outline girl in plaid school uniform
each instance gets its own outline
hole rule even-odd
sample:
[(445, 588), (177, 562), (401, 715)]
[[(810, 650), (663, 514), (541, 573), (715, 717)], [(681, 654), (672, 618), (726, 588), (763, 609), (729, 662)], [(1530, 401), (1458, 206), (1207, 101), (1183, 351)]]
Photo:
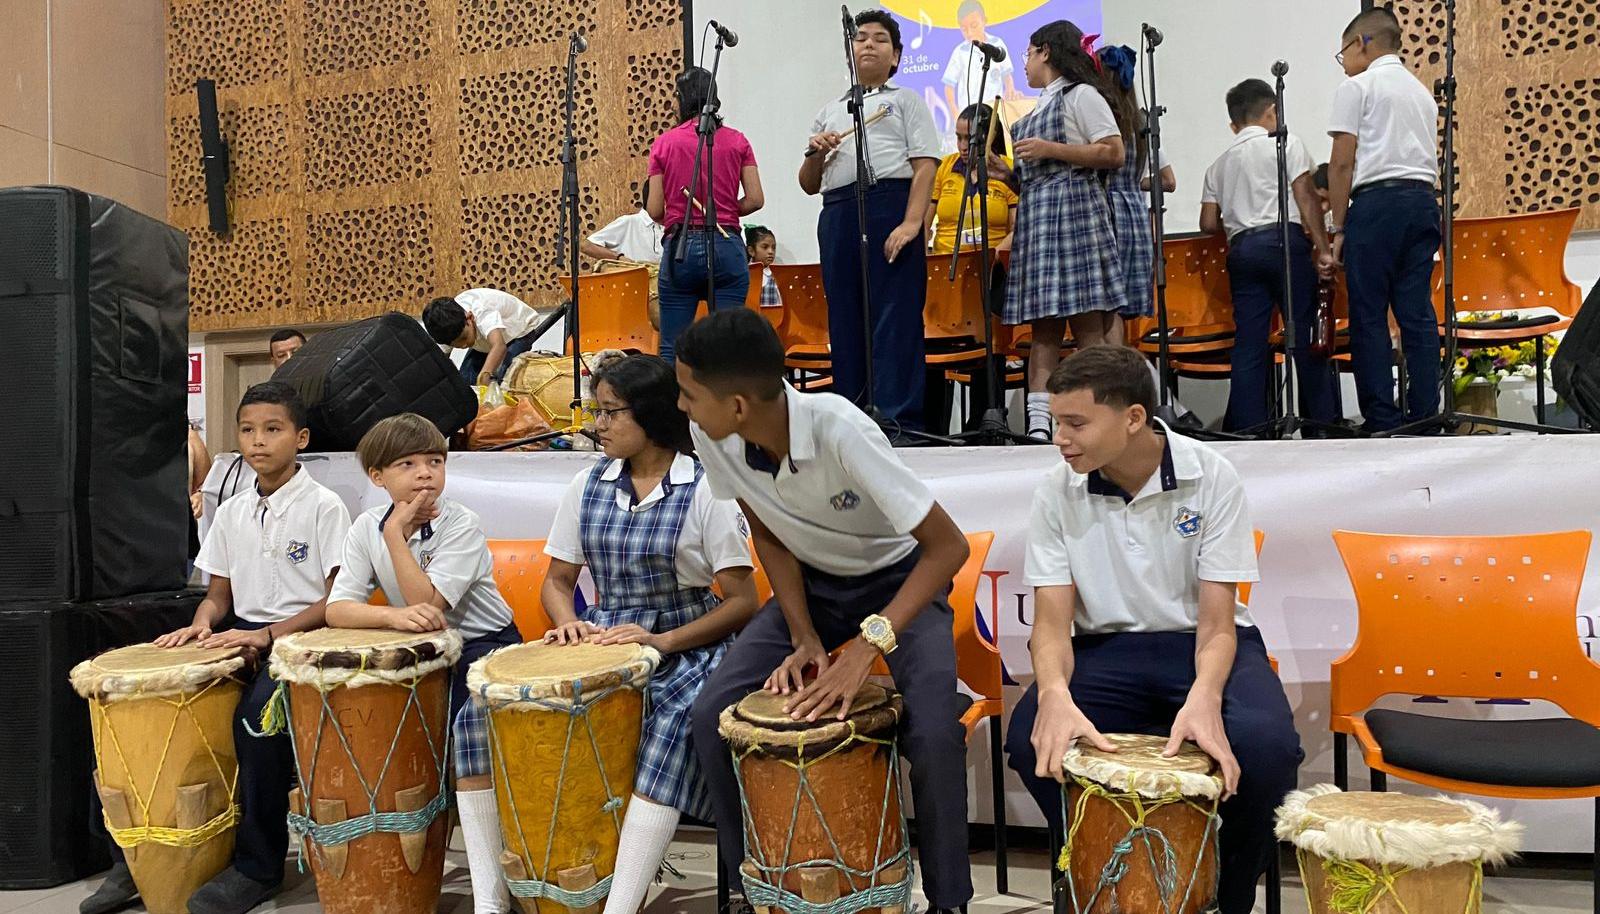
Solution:
[(756, 225), (747, 225), (744, 230), (744, 236), (751, 265), (759, 264), (763, 265), (763, 278), (760, 292), (759, 303), (762, 308), (782, 307), (782, 300), (779, 288), (772, 273), (771, 266), (776, 261), (777, 249), (775, 235), (768, 227)]
[[(606, 914), (637, 914), (683, 813), (710, 820), (709, 797), (689, 740), (690, 708), (705, 681), (757, 607), (746, 522), (733, 502), (714, 499), (693, 452), (687, 417), (677, 408), (678, 386), (671, 366), (654, 355), (637, 355), (603, 365), (592, 377), (598, 406), (596, 426), (606, 457), (577, 475), (560, 505), (545, 549), (553, 561), (541, 595), (554, 627), (545, 637), (549, 643), (647, 644), (664, 656), (649, 685), (649, 713), (643, 725), (634, 790), (625, 815)], [(596, 585), (597, 601), (578, 613), (573, 590), (584, 565), (589, 566)], [(725, 597), (719, 599), (710, 587), (715, 583)]]
[(1029, 360), (1027, 410), (1029, 435), (1044, 441), (1050, 438), (1049, 398), (1044, 385), (1059, 362), (1062, 341), (1068, 324), (1079, 347), (1118, 342), (1119, 312), (1129, 307), (1106, 187), (1106, 174), (1125, 165), (1124, 136), (1102, 89), (1096, 61), (1087, 50), (1092, 42), (1070, 21), (1059, 20), (1041, 27), (1030, 37), (1025, 68), (1030, 87), (1042, 90), (1035, 109), (1013, 125), (1014, 151), (1022, 184), (1003, 319), (1008, 324), (1032, 324), (1032, 346)]

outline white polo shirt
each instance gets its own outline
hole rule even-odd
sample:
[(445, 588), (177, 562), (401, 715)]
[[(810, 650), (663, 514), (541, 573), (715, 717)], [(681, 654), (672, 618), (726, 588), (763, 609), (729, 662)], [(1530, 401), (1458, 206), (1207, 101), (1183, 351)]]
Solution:
[(625, 259), (642, 263), (659, 263), (663, 253), (663, 226), (652, 219), (646, 210), (641, 210), (619, 217), (589, 236), (587, 241), (615, 252)]
[(497, 329), (504, 330), (507, 344), (528, 334), (538, 322), (538, 314), (533, 308), (511, 294), (495, 289), (475, 288), (460, 293), (453, 297), (462, 308), (472, 314), (478, 331), (472, 349), (487, 353), (491, 347), (488, 334)]
[[(868, 165), (877, 180), (913, 178), (912, 159), (926, 158), (938, 161), (942, 156), (942, 146), (930, 111), (919, 90), (899, 87), (891, 83), (865, 93), (863, 116), (868, 119), (887, 106), (890, 113), (866, 127)], [(851, 186), (856, 180), (855, 136), (851, 136), (827, 157), (820, 188), (824, 192)], [(825, 104), (812, 124), (811, 135), (829, 131), (843, 133), (855, 125), (847, 104), (850, 97), (847, 93)]]
[(1366, 71), (1343, 81), (1335, 90), (1329, 120), (1329, 134), (1355, 134), (1358, 142), (1352, 187), (1383, 180), (1406, 179), (1434, 182), (1438, 176), (1437, 142), (1438, 106), (1430, 90), (1394, 54), (1373, 60)]
[(1041, 108), (1052, 95), (1064, 92), (1062, 106), (1065, 141), (1072, 144), (1086, 145), (1121, 134), (1112, 110), (1098, 90), (1086, 83), (1070, 84), (1066, 77), (1058, 77), (1042, 90), (1035, 108)]
[(775, 466), (760, 449), (735, 434), (716, 442), (691, 422), (691, 432), (713, 496), (740, 500), (804, 565), (832, 575), (861, 577), (905, 559), (917, 546), (910, 532), (925, 520), (935, 503), (931, 491), (901, 462), (881, 430), (852, 402), (832, 393), (800, 393), (785, 383), (790, 453)]
[[(1278, 223), (1277, 142), (1264, 127), (1253, 125), (1240, 130), (1229, 147), (1206, 171), (1203, 184), (1201, 202), (1219, 205), (1225, 230), (1230, 239), (1241, 231)], [(1291, 133), (1287, 145), (1287, 175), (1290, 184), (1316, 167), (1303, 143)], [(1301, 217), (1291, 188), (1288, 199), (1289, 221), (1300, 225)]]
[[(1034, 496), (1025, 564), (1025, 583), (1035, 587), (1071, 585), (1076, 589), (1075, 633), (1191, 631), (1198, 627), (1200, 581), (1251, 582), (1259, 580), (1253, 533), (1241, 484), (1233, 467), (1209, 446), (1174, 433), (1161, 424), (1167, 442), (1161, 466), (1132, 498), (1096, 472), (1081, 476), (1064, 463), (1049, 473)], [(1243, 603), (1235, 603), (1237, 625), (1254, 625)]]
[[(411, 554), (447, 602), (446, 622), (468, 640), (497, 632), (512, 622), (512, 612), (501, 595), (492, 575), (492, 559), (479, 517), (466, 507), (445, 498), (438, 499), (440, 515), (414, 532), (408, 543)], [(372, 508), (355, 518), (345, 545), (344, 562), (330, 594), (329, 603), (345, 600), (365, 602), (376, 588), (382, 588), (393, 606), (402, 602), (400, 585), (380, 525), (394, 508), (391, 504)]]
[(326, 579), (342, 562), (342, 553), (351, 522), (341, 498), (315, 480), (303, 467), (298, 467), (287, 483), (271, 494), (241, 493), (220, 504), (195, 563), (203, 572), (229, 579), (234, 612), (243, 621), (266, 624), (287, 620), (328, 594)]
[[(708, 484), (696, 485), (680, 530), (674, 559), (676, 580), (680, 588), (710, 587), (715, 573), (730, 568), (753, 568), (749, 545), (749, 529), (736, 503), (714, 497)], [(591, 478), (598, 474), (602, 485), (612, 486), (617, 507), (634, 514), (649, 511), (666, 497), (668, 487), (695, 485), (696, 460), (680, 453), (672, 463), (665, 480), (636, 502), (631, 482), (623, 473), (625, 462), (618, 460), (602, 461), (576, 475), (559, 505), (544, 552), (551, 557), (577, 565), (588, 564), (581, 541), (582, 496)]]

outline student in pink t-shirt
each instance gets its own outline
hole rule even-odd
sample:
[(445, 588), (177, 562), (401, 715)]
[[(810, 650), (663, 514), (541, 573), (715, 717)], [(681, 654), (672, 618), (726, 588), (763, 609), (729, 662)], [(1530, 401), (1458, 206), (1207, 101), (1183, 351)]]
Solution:
[[(715, 97), (715, 86), (709, 71), (693, 66), (678, 76), (675, 85), (681, 123), (658, 137), (650, 149), (647, 212), (666, 227), (659, 279), (661, 357), (671, 363), (677, 337), (692, 321), (700, 300), (708, 300), (711, 310), (744, 306), (749, 280), (746, 251), (739, 220), (763, 207), (764, 198), (752, 146), (740, 131), (719, 124), (701, 170), (695, 198), (700, 206), (691, 206), (688, 193), (694, 179), (699, 117), (708, 97)], [(705, 226), (705, 212), (711, 213), (713, 226), (708, 232)], [(708, 278), (707, 246), (711, 249), (711, 274)], [(706, 295), (710, 279), (714, 279), (714, 296)]]

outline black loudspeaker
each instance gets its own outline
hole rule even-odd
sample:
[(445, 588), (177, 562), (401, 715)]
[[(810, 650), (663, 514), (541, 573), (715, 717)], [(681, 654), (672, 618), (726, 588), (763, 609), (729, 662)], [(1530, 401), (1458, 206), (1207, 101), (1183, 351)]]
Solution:
[(314, 335), (271, 378), (282, 381), (296, 387), (307, 406), (312, 451), (353, 451), (363, 435), (379, 420), (405, 412), (418, 413), (435, 424), (447, 438), (476, 417), (477, 403), (475, 392), (414, 317), (398, 312), (394, 312)]
[(230, 172), (230, 149), (221, 135), (216, 96), (216, 83), (209, 79), (198, 79), (196, 84), (202, 167), (205, 181), (209, 228), (215, 233), (222, 234), (229, 230), (229, 218), (226, 195), (226, 185)]
[(61, 186), (0, 189), (0, 321), (6, 343), (0, 373), (0, 599), (78, 601), (181, 588), (185, 582), (188, 513), (185, 414), (186, 409), (188, 270), (187, 239), (182, 232), (115, 202)]
[(157, 635), (189, 623), (203, 594), (198, 591), (183, 591), (92, 603), (45, 602), (0, 604), (0, 759), (0, 889), (42, 888), (80, 879), (110, 865), (105, 834), (91, 818), (93, 749), (87, 703), (70, 688), (67, 675), (74, 664), (115, 647), (152, 640)]
[(1553, 384), (1561, 398), (1571, 407), (1589, 428), (1600, 430), (1600, 282), (1590, 292), (1563, 338), (1550, 366)]

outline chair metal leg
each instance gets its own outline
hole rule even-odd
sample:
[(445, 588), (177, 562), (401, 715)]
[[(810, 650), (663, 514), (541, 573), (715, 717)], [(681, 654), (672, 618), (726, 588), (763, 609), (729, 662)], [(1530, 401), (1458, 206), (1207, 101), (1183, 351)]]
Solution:
[(1340, 733), (1333, 733), (1333, 775), (1335, 785), (1342, 791), (1348, 791), (1348, 739), (1346, 734)]
[(1281, 881), (1281, 847), (1278, 843), (1274, 842), (1271, 855), (1266, 873), (1266, 889), (1265, 908), (1266, 914), (1281, 914), (1282, 910)]
[(996, 879), (997, 893), (1001, 895), (1009, 894), (1007, 820), (1004, 787), (1004, 771), (1001, 759), (1003, 750), (1000, 715), (989, 718), (992, 793), (994, 826), (994, 843), (997, 874)]
[(1595, 837), (1594, 853), (1592, 864), (1592, 885), (1594, 914), (1600, 914), (1600, 798), (1596, 798), (1594, 823)]
[(1387, 776), (1385, 772), (1369, 768), (1370, 782), (1370, 789), (1374, 792), (1387, 792)]
[(1068, 910), (1069, 901), (1064, 882), (1064, 873), (1057, 867), (1065, 841), (1064, 824), (1063, 828), (1049, 827), (1049, 857), (1050, 885), (1053, 914), (1078, 914)]
[(1545, 379), (1546, 358), (1545, 353), (1544, 335), (1540, 335), (1536, 340), (1536, 421), (1541, 424), (1545, 424), (1546, 408)]

